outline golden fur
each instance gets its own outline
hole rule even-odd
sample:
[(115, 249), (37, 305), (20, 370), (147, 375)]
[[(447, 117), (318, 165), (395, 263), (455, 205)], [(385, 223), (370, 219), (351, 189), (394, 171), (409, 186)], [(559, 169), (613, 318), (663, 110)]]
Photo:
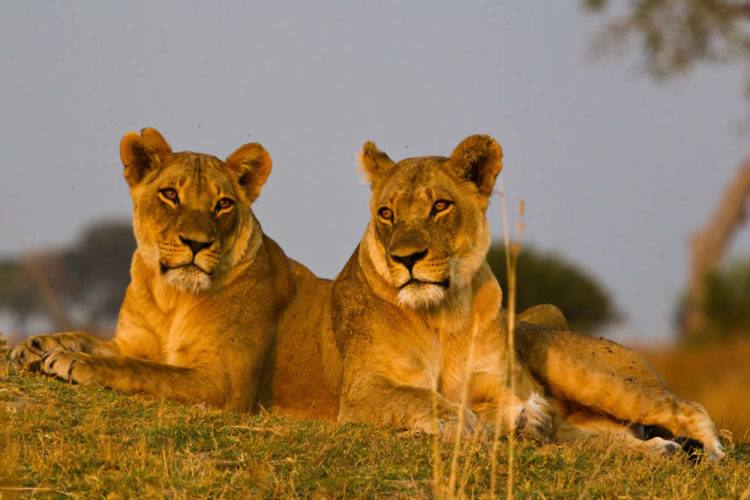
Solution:
[(701, 443), (709, 459), (721, 459), (724, 455), (715, 426), (705, 409), (698, 403), (682, 400), (672, 393), (648, 361), (637, 353), (609, 340), (599, 339), (569, 331), (563, 314), (554, 306), (542, 304), (519, 314), (520, 323), (515, 334), (517, 353), (522, 361), (545, 388), (555, 411), (553, 438), (558, 441), (575, 440), (598, 434), (608, 434), (624, 441), (627, 445), (650, 451), (669, 452), (680, 446), (673, 438), (677, 436), (687, 437)]
[[(538, 438), (565, 441), (605, 433), (635, 448), (663, 453), (678, 448), (671, 435), (683, 435), (702, 442), (711, 458), (723, 457), (715, 426), (700, 405), (677, 399), (642, 357), (616, 344), (569, 332), (563, 315), (554, 306), (539, 306), (523, 313), (516, 334), (518, 357), (514, 377), (515, 393), (508, 390), (507, 347), (501, 315), (501, 290), (485, 261), (489, 240), (486, 211), (493, 184), (502, 167), (500, 146), (489, 136), (471, 136), (460, 143), (449, 157), (416, 157), (395, 163), (371, 143), (366, 143), (360, 156), (361, 166), (372, 186), (371, 219), (360, 244), (334, 283), (317, 279), (307, 270), (297, 272), (298, 293), (281, 322), (269, 404), (277, 408), (294, 407), (304, 415), (304, 408), (326, 409), (322, 413), (333, 414), (338, 408), (338, 420), (367, 422), (431, 432), (444, 432), (456, 426), (463, 387), (468, 387), (468, 412), (463, 416), (469, 431), (481, 421), (492, 423), (499, 408), (503, 430), (515, 429)], [(301, 365), (294, 357), (302, 345), (305, 356)], [(307, 366), (301, 379), (294, 373), (301, 366)]]
[(13, 349), (11, 357), (18, 365), (75, 383), (93, 384), (191, 403), (205, 403), (219, 407), (248, 411), (255, 406), (261, 372), (281, 312), (294, 291), (288, 259), (274, 242), (264, 236), (250, 208), (271, 170), (271, 157), (259, 144), (245, 144), (224, 161), (206, 154), (173, 151), (156, 129), (144, 129), (140, 134), (131, 132), (122, 137), (120, 153), (133, 202), (133, 222), (137, 245), (131, 267), (131, 280), (121, 309), (114, 339), (105, 342), (80, 331), (32, 337)]
[[(507, 355), (499, 317), (501, 290), (484, 260), (490, 240), (485, 213), (494, 181), (501, 168), (502, 151), (497, 143), (487, 136), (472, 136), (461, 143), (449, 158), (433, 157), (404, 160), (397, 165), (371, 143), (365, 145), (360, 161), (373, 189), (371, 204), (372, 219), (358, 248), (334, 282), (319, 280), (298, 264), (295, 273), (297, 292), (280, 324), (264, 400), (277, 411), (305, 414), (308, 409), (337, 417), (340, 422), (367, 422), (429, 432), (448, 432), (456, 426), (464, 381), (469, 380), (470, 410), (462, 416), (469, 431), (478, 426), (477, 416), (493, 423), (499, 407), (503, 427), (542, 437), (549, 433), (549, 408), (540, 396), (541, 389), (520, 363), (516, 375), (516, 394), (507, 389)], [(475, 350), (469, 348), (474, 334)]]

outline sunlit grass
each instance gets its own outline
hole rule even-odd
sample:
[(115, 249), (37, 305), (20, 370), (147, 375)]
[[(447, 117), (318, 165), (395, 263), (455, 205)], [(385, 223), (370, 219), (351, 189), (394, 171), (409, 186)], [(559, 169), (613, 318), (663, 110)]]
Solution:
[[(54, 492), (79, 496), (102, 496), (115, 493), (127, 496), (290, 496), (295, 495), (432, 497), (431, 438), (355, 424), (343, 426), (317, 421), (294, 421), (266, 415), (253, 416), (153, 400), (93, 387), (72, 386), (37, 375), (19, 374), (0, 361), (0, 495)], [(521, 441), (517, 443), (513, 495), (578, 496), (615, 495), (676, 497), (739, 496), (750, 486), (750, 445), (731, 446), (726, 460), (717, 465), (703, 464), (694, 467), (681, 458), (655, 459), (630, 451), (610, 451), (605, 441), (569, 446), (540, 446)], [(458, 470), (470, 459), (470, 465), (456, 482), (465, 496), (480, 496), (490, 491), (490, 445), (478, 442), (459, 457)], [(496, 481), (504, 485), (507, 478), (507, 448), (500, 446)], [(442, 461), (449, 464), (454, 445), (445, 442), (437, 449)]]

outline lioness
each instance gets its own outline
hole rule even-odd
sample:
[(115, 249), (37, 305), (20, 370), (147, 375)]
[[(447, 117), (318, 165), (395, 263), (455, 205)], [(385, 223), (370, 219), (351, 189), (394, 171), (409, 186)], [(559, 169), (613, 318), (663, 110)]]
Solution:
[[(501, 291), (485, 260), (490, 241), (486, 212), (495, 181), (502, 167), (502, 151), (497, 141), (487, 136), (469, 136), (456, 147), (450, 157), (420, 157), (394, 162), (371, 142), (365, 144), (360, 157), (361, 166), (372, 187), (370, 224), (352, 257), (332, 284), (305, 277), (314, 293), (300, 293), (292, 302), (294, 321), (286, 314), (279, 335), (294, 338), (297, 346), (305, 344), (303, 331), (320, 330), (320, 337), (304, 351), (318, 353), (322, 373), (313, 379), (330, 385), (339, 400), (338, 420), (383, 424), (435, 433), (455, 428), (462, 397), (467, 397), (468, 409), (463, 417), (470, 431), (479, 419), (493, 423), (498, 409), (502, 427), (545, 439), (566, 440), (604, 433), (614, 434), (631, 446), (663, 453), (678, 448), (678, 443), (661, 437), (649, 438), (643, 426), (656, 426), (700, 441), (713, 459), (723, 455), (714, 425), (702, 406), (677, 400), (643, 358), (619, 345), (568, 332), (564, 318), (554, 307), (541, 307), (524, 313), (516, 335), (521, 362), (515, 364), (515, 393), (508, 390), (507, 352), (501, 315)], [(304, 388), (279, 382), (272, 393), (291, 401), (289, 387), (308, 405)], [(293, 380), (290, 368), (294, 363), (277, 364), (278, 380)], [(280, 360), (291, 359), (283, 348), (277, 352)], [(312, 315), (309, 323), (304, 320), (305, 313)]]
[(538, 385), (519, 362), (514, 375), (516, 391), (512, 393), (507, 384), (507, 357), (500, 319), (501, 290), (484, 259), (491, 241), (485, 212), (496, 178), (502, 167), (500, 146), (487, 136), (471, 136), (458, 145), (450, 158), (428, 157), (407, 159), (395, 164), (371, 142), (366, 143), (360, 156), (361, 167), (372, 186), (371, 209), (372, 217), (359, 246), (335, 281), (332, 294), (333, 336), (341, 356), (339, 420), (373, 422), (432, 432), (453, 428), (458, 416), (463, 386), (468, 383), (468, 410), (463, 417), (471, 431), (478, 417), (493, 422), (499, 408), (503, 428), (541, 436), (547, 433), (549, 411)]
[(13, 349), (11, 359), (23, 367), (76, 383), (94, 384), (192, 403), (205, 403), (219, 407), (248, 411), (254, 406), (263, 363), (273, 339), (279, 316), (294, 291), (288, 260), (276, 243), (264, 236), (251, 208), (271, 170), (271, 158), (260, 144), (245, 144), (223, 161), (211, 155), (188, 152), (173, 152), (158, 130), (147, 128), (138, 133), (130, 132), (121, 139), (120, 154), (133, 202), (133, 221), (137, 247), (131, 264), (131, 280), (120, 312), (114, 339), (105, 342), (80, 331), (32, 337)]

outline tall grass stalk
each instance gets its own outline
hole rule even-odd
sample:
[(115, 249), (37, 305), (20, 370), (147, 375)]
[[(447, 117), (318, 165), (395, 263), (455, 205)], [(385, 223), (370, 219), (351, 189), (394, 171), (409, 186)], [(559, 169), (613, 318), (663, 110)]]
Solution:
[(433, 379), (432, 399), (433, 425), (435, 432), (433, 433), (432, 446), (432, 483), (433, 496), (436, 498), (444, 498), (446, 490), (443, 484), (443, 468), (441, 450), (441, 443), (440, 424), (437, 412), (437, 397), (438, 393), (437, 378)]
[[(466, 455), (461, 474), (461, 480), (459, 485), (458, 461), (462, 451), (466, 414), (469, 409), (469, 397), (472, 371), (474, 362), (476, 340), (478, 333), (478, 324), (473, 321), (461, 390), (461, 397), (453, 441), (449, 477), (446, 485), (443, 481), (443, 467), (440, 438), (440, 423), (437, 414), (437, 380), (433, 381), (433, 392), (432, 405), (434, 426), (437, 431), (433, 437), (432, 450), (432, 471), (433, 493), (437, 498), (455, 498), (460, 496), (469, 475), (472, 446)], [(502, 187), (499, 193), (503, 220), (503, 230), (508, 281), (508, 311), (506, 315), (507, 369), (506, 383), (511, 394), (515, 393), (514, 371), (515, 371), (513, 334), (515, 321), (516, 287), (516, 270), (520, 245), (516, 244), (511, 245), (508, 214)], [(494, 497), (497, 490), (497, 457), (499, 446), (499, 437), (502, 431), (502, 408), (498, 406), (494, 426), (491, 460), (491, 493)], [(509, 455), (506, 494), (508, 498), (512, 497), (515, 442), (513, 432), (508, 432)], [(524, 204), (522, 200), (519, 206), (519, 222), (516, 229), (519, 237), (523, 230)], [(472, 444), (477, 445), (476, 440), (472, 440)]]
[[(510, 235), (510, 226), (504, 190), (501, 179), (500, 189), (497, 193), (500, 199), (503, 228), (503, 240), (505, 248), (505, 262), (508, 285), (508, 300), (505, 318), (507, 363), (506, 384), (511, 394), (515, 394), (515, 357), (514, 336), (516, 308), (516, 273), (520, 244), (511, 242)], [(499, 407), (496, 409), (495, 430), (493, 438), (491, 457), (491, 467), (490, 492), (493, 498), (498, 490), (497, 479), (497, 458), (499, 447), (499, 439), (503, 424), (503, 408)], [(506, 485), (506, 498), (511, 499), (513, 495), (515, 450), (515, 438), (514, 429), (508, 428), (508, 457)], [(525, 210), (525, 205), (523, 199), (519, 204), (519, 221), (516, 227), (517, 236), (519, 239), (524, 229), (523, 217)]]
[(456, 491), (456, 485), (458, 469), (458, 458), (460, 453), (466, 414), (468, 410), (471, 375), (473, 369), (476, 341), (478, 330), (478, 323), (474, 320), (472, 323), (471, 335), (467, 357), (465, 363), (461, 397), (454, 438), (448, 487), (451, 497), (460, 492)]
[[(438, 433), (434, 434), (432, 447), (433, 463), (432, 468), (433, 492), (437, 498), (454, 498), (459, 496), (468, 477), (470, 466), (470, 452), (466, 457), (461, 476), (462, 480), (457, 490), (458, 474), (458, 461), (461, 453), (466, 414), (469, 408), (469, 396), (472, 370), (474, 362), (476, 339), (478, 332), (478, 324), (473, 321), (467, 357), (465, 363), (461, 391), (461, 397), (455, 430), (448, 483), (444, 485), (442, 480), (443, 468), (441, 453), (440, 437)], [(515, 393), (514, 370), (515, 370), (513, 333), (515, 320), (516, 282), (516, 270), (520, 244), (511, 244), (507, 209), (503, 189), (499, 193), (501, 205), (508, 285), (508, 310), (506, 315), (507, 369), (507, 384), (511, 394)], [(498, 407), (494, 426), (491, 462), (491, 487), (490, 491), (493, 497), (497, 488), (497, 455), (502, 424), (502, 408)], [(515, 440), (513, 432), (508, 432), (509, 455), (506, 497), (512, 498)], [(438, 392), (437, 381), (433, 381), (433, 402), (432, 403), (435, 428), (439, 431), (439, 420), (437, 414), (437, 396)], [(518, 235), (523, 232), (524, 201), (520, 202), (519, 209), (519, 223), (517, 227)]]

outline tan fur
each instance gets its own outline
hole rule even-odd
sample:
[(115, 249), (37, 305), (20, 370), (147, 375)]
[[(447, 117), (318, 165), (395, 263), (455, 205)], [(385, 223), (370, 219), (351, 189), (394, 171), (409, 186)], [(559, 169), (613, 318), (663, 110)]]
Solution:
[[(657, 426), (701, 441), (713, 459), (723, 455), (712, 421), (699, 405), (678, 400), (643, 358), (620, 345), (569, 332), (563, 314), (554, 306), (539, 306), (522, 313), (515, 336), (520, 359), (515, 376), (516, 393), (511, 394), (506, 387), (508, 355), (500, 315), (501, 290), (485, 262), (489, 239), (485, 210), (495, 177), (500, 172), (502, 151), (495, 141), (486, 136), (473, 136), (463, 141), (449, 158), (427, 157), (403, 160), (397, 164), (370, 142), (366, 143), (360, 156), (361, 168), (372, 185), (371, 220), (356, 251), (334, 282), (318, 280), (306, 270), (297, 277), (299, 292), (282, 320), (268, 404), (278, 410), (304, 415), (315, 407), (320, 415), (338, 414), (339, 422), (358, 421), (435, 432), (451, 430), (456, 421), (461, 392), (468, 373), (470, 395), (469, 428), (476, 425), (477, 418), (492, 422), (499, 407), (505, 429), (522, 427), (527, 434), (567, 442), (605, 433), (625, 445), (653, 452), (672, 452), (678, 444), (660, 437), (644, 440), (643, 426)], [(454, 203), (438, 215), (431, 212), (431, 207), (442, 198)], [(409, 269), (404, 264), (404, 256), (428, 252)], [(475, 342), (473, 361), (466, 370), (472, 334)], [(423, 281), (409, 291), (411, 278)], [(296, 371), (301, 369), (307, 385), (301, 382)], [(305, 352), (302, 359), (294, 359), (297, 352)], [(385, 207), (391, 220), (381, 216)]]
[[(306, 277), (310, 293), (299, 292), (282, 319), (267, 401), (277, 411), (304, 413), (304, 407), (323, 407), (332, 413), (338, 408), (338, 420), (374, 423), (430, 432), (448, 432), (456, 426), (462, 393), (467, 377), (470, 388), (466, 430), (475, 429), (478, 417), (492, 424), (499, 408), (504, 430), (520, 428), (526, 433), (542, 437), (548, 432), (547, 404), (528, 404), (541, 389), (519, 363), (514, 394), (507, 389), (507, 351), (500, 320), (501, 289), (484, 260), (490, 240), (485, 212), (494, 181), (502, 166), (500, 146), (488, 136), (472, 136), (463, 141), (450, 158), (432, 157), (407, 159), (396, 164), (369, 142), (360, 156), (363, 170), (372, 184), (372, 219), (357, 250), (333, 283)], [(303, 397), (291, 395), (301, 387), (292, 366), (302, 367), (309, 383), (328, 385), (331, 395), (317, 396), (302, 388)], [(290, 361), (301, 345), (308, 354), (302, 363)], [(408, 259), (416, 253), (425, 255), (409, 269)], [(382, 208), (392, 211), (393, 220), (383, 220)], [(470, 354), (472, 335), (476, 345)]]
[(115, 336), (108, 342), (78, 331), (30, 338), (12, 350), (12, 359), (21, 366), (79, 384), (97, 384), (128, 392), (144, 393), (157, 397), (247, 411), (255, 406), (261, 371), (268, 351), (271, 346), (279, 316), (294, 292), (289, 260), (275, 243), (264, 235), (250, 208), (271, 170), (271, 156), (258, 144), (243, 145), (224, 162), (210, 155), (187, 152), (174, 153), (158, 131), (147, 128), (140, 133), (130, 132), (122, 138), (120, 151), (133, 201), (133, 222), (137, 245), (131, 268), (131, 280), (121, 309)]
[(715, 426), (704, 408), (697, 403), (681, 400), (670, 391), (663, 380), (642, 356), (612, 341), (599, 339), (569, 331), (564, 316), (555, 306), (545, 305), (527, 310), (519, 316), (520, 323), (515, 334), (517, 352), (536, 379), (545, 386), (556, 409), (557, 439), (563, 441), (604, 433), (620, 437), (629, 445), (645, 449), (677, 447), (675, 443), (659, 438), (650, 443), (635, 439), (632, 425), (655, 426), (667, 430), (670, 436), (686, 436), (701, 442), (709, 458), (718, 459), (724, 456)]

